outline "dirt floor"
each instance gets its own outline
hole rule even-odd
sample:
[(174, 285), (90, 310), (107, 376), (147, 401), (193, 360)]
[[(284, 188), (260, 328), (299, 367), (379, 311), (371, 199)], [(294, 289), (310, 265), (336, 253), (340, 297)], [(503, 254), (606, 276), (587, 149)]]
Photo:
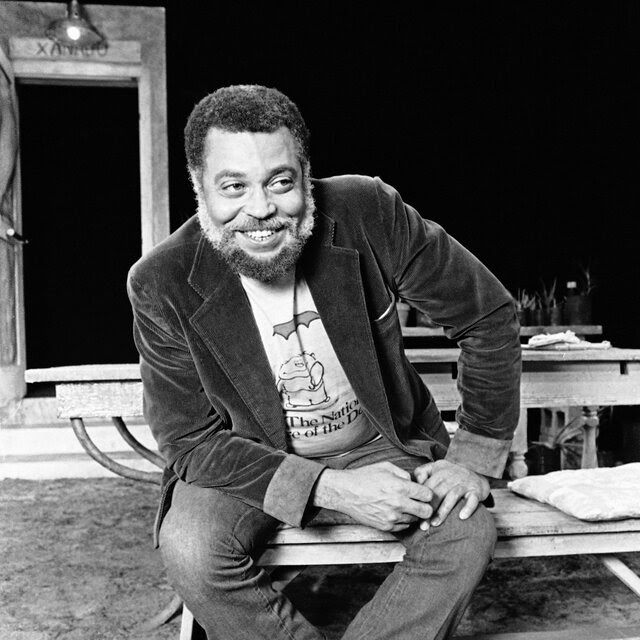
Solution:
[[(156, 486), (115, 479), (33, 481), (25, 480), (0, 480), (0, 640), (116, 640), (134, 638), (141, 640), (178, 640), (179, 618), (153, 631), (143, 631), (141, 624), (169, 603), (173, 593), (165, 582), (160, 559), (150, 542), (158, 491)], [(462, 635), (492, 632), (568, 629), (588, 625), (615, 627), (640, 625), (640, 601), (592, 557), (495, 561), (475, 595), (458, 632)], [(322, 627), (329, 638), (339, 638), (348, 621), (371, 595), (389, 569), (381, 564), (308, 570), (289, 587), (290, 596), (313, 622)], [(621, 556), (635, 571), (640, 572), (640, 553)]]

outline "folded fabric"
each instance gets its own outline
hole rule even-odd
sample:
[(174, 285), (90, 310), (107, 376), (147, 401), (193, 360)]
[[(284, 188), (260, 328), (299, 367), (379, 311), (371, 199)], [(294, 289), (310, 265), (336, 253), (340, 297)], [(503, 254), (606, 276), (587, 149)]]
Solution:
[(525, 349), (564, 350), (601, 349), (607, 349), (611, 347), (610, 341), (604, 341), (596, 343), (583, 340), (577, 337), (573, 331), (567, 330), (568, 331), (550, 334), (546, 333), (538, 334), (531, 336), (526, 344), (521, 346)]
[(531, 347), (533, 346), (524, 344), (521, 348), (526, 349), (540, 351), (546, 350), (559, 351), (568, 351), (600, 349), (607, 349), (611, 348), (611, 343), (608, 341), (603, 341), (598, 343), (594, 343), (586, 341), (580, 341), (580, 343), (557, 343), (548, 345)]
[(557, 471), (538, 476), (530, 476), (509, 482), (508, 487), (516, 493), (549, 504), (566, 513), (583, 520), (596, 521), (640, 517), (640, 463), (631, 463), (616, 467)]

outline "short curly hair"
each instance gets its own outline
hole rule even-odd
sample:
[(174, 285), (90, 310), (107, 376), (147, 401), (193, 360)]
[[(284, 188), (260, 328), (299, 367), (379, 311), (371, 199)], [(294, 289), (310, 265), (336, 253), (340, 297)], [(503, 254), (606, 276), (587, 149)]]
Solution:
[(309, 132), (298, 108), (289, 98), (276, 89), (257, 85), (235, 85), (221, 88), (208, 95), (196, 104), (189, 117), (184, 131), (185, 147), (188, 168), (192, 176), (196, 176), (201, 180), (204, 158), (205, 139), (210, 129), (215, 128), (231, 132), (252, 132), (271, 133), (284, 126), (289, 129), (297, 145), (299, 160), (305, 173), (309, 170)]

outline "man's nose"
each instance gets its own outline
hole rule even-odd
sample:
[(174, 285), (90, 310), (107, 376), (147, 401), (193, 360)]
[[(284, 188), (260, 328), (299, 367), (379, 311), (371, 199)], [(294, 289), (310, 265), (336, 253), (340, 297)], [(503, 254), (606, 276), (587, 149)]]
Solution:
[(263, 219), (273, 215), (276, 211), (275, 204), (270, 199), (268, 192), (262, 189), (256, 189), (251, 194), (250, 198), (243, 208), (244, 212), (251, 217), (259, 219)]

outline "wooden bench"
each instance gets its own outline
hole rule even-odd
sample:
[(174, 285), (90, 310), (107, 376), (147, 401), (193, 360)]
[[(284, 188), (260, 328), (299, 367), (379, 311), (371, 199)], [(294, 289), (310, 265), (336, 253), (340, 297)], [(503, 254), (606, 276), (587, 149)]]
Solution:
[[(584, 522), (543, 504), (517, 496), (504, 489), (494, 491), (496, 505), (493, 509), (499, 536), (496, 552), (497, 558), (591, 554), (598, 556), (609, 570), (640, 597), (640, 578), (616, 557), (616, 553), (640, 551), (640, 518), (600, 523)], [(27, 382), (55, 382), (59, 415), (70, 419), (75, 432), (87, 452), (99, 462), (121, 475), (138, 480), (159, 482), (160, 472), (142, 472), (113, 462), (93, 444), (84, 427), (84, 418), (111, 417), (121, 434), (134, 449), (158, 466), (163, 466), (160, 457), (136, 441), (126, 428), (123, 417), (141, 416), (142, 392), (138, 365), (87, 365), (80, 367), (64, 367), (48, 370), (31, 370), (27, 372)], [(303, 530), (283, 526), (269, 543), (259, 561), (262, 566), (275, 568), (274, 583), (280, 587), (291, 580), (304, 566), (395, 562), (401, 559), (404, 549), (392, 535), (333, 517), (313, 524)], [(565, 363), (550, 354), (525, 355), (525, 362), (538, 363), (524, 372), (523, 399), (538, 393), (540, 406), (553, 406), (559, 398), (567, 404), (590, 404), (587, 394), (592, 391), (598, 404), (602, 399), (629, 404), (640, 404), (640, 350), (618, 350), (603, 360), (600, 353), (595, 354), (595, 367), (585, 370), (585, 360), (570, 353)], [(456, 403), (455, 376), (455, 349), (438, 354), (420, 350), (410, 355), (422, 370), (421, 374), (433, 392), (440, 407)], [(182, 618), (181, 640), (192, 640), (197, 628), (189, 611), (185, 607)], [(175, 610), (175, 602), (154, 620), (165, 621)]]
[[(616, 553), (640, 551), (640, 518), (595, 523), (582, 521), (545, 504), (518, 496), (506, 488), (492, 491), (496, 505), (492, 510), (499, 536), (494, 557), (501, 558), (594, 554), (606, 567), (640, 597), (640, 578), (617, 557)], [(269, 542), (258, 562), (259, 565), (276, 569), (272, 576), (277, 588), (282, 588), (306, 566), (397, 562), (403, 557), (404, 548), (391, 534), (349, 522), (348, 518), (337, 514), (328, 514), (323, 518), (313, 521), (306, 529), (298, 529), (283, 525)], [(190, 612), (184, 608), (180, 640), (191, 640), (199, 632)]]

